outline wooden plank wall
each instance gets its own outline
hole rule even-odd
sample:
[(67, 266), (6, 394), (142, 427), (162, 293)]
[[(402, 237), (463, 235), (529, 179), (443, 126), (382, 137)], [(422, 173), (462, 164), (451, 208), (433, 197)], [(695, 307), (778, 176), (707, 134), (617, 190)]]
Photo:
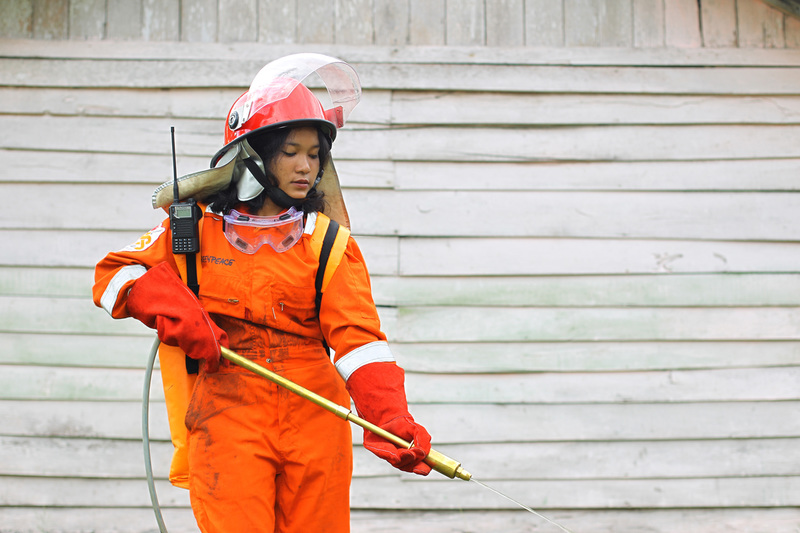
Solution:
[(329, 44), (399, 46), (405, 45), (496, 46), (730, 47), (800, 48), (800, 19), (785, 14), (759, 0), (341, 0), (107, 0), (4, 0), (0, 9), (0, 35), (10, 38), (54, 40), (107, 40), (217, 42), (258, 42), (268, 44)]
[[(179, 172), (203, 169), (221, 142), (222, 116), (264, 62), (287, 53), (313, 50), (342, 57), (357, 66), (365, 95), (334, 149), (356, 235), (368, 261), (385, 329), (407, 374), (412, 411), (430, 428), (438, 449), (460, 460), (477, 478), (558, 520), (576, 533), (635, 531), (698, 533), (796, 533), (800, 517), (800, 195), (800, 58), (790, 21), (756, 2), (620, 2), (603, 12), (598, 1), (524, 2), (525, 13), (548, 8), (548, 26), (568, 28), (596, 15), (597, 41), (532, 43), (531, 17), (503, 43), (489, 40), (492, 2), (399, 2), (359, 1), (375, 14), (369, 23), (343, 19), (345, 2), (284, 4), (301, 12), (336, 5), (329, 33), (277, 42), (216, 43), (218, 31), (186, 37), (187, 21), (234, 15), (224, 2), (198, 2), (159, 21), (166, 34), (130, 32), (131, 42), (107, 41), (113, 10), (140, 4), (143, 14), (176, 5), (168, 2), (6, 2), (43, 21), (42, 8), (84, 12), (58, 32), (58, 16), (49, 18), (49, 35), (33, 21), (27, 34), (0, 41), (0, 192), (6, 201), (0, 219), (0, 511), (0, 532), (155, 531), (144, 477), (140, 426), (143, 371), (153, 334), (132, 320), (114, 321), (90, 303), (93, 264), (110, 249), (126, 245), (162, 218), (148, 207), (151, 189), (171, 175), (169, 127), (176, 126)], [(472, 483), (399, 475), (357, 446), (352, 502), (354, 532), (452, 532), (557, 530)], [(157, 371), (152, 394), (153, 458), (169, 532), (195, 531), (186, 493), (165, 482), (170, 452)], [(398, 42), (303, 44), (303, 39), (325, 40), (355, 26), (396, 31)], [(454, 42), (454, 17), (467, 13), (487, 30), (479, 42)], [(603, 19), (629, 16), (632, 40), (609, 47)], [(396, 46), (447, 27), (441, 46)], [(389, 21), (429, 8), (423, 23), (390, 28)], [(761, 39), (743, 40), (743, 20), (760, 31)], [(261, 13), (271, 2), (238, 3)], [(724, 16), (713, 31), (709, 12)], [(497, 2), (511, 9), (523, 2)]]

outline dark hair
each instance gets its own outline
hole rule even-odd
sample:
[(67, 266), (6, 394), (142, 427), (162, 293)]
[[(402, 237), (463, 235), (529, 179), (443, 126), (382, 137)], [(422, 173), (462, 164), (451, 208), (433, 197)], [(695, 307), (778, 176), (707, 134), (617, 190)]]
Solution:
[[(267, 179), (277, 188), (278, 182), (269, 169), (272, 161), (277, 155), (291, 132), (294, 128), (306, 126), (302, 124), (289, 127), (272, 128), (248, 137), (248, 142), (263, 161)], [(215, 212), (226, 214), (232, 209), (241, 204), (245, 204), (250, 212), (256, 212), (262, 208), (268, 196), (265, 190), (253, 199), (243, 202), (238, 199), (236, 184), (232, 183), (227, 188), (210, 196), (208, 200), (210, 209)], [(324, 212), (325, 204), (324, 193), (316, 188), (311, 189), (302, 204), (301, 209), (307, 213), (314, 212)], [(322, 174), (323, 169), (330, 158), (331, 140), (320, 128), (315, 126), (318, 133), (320, 148), (318, 153), (320, 168), (318, 176)]]

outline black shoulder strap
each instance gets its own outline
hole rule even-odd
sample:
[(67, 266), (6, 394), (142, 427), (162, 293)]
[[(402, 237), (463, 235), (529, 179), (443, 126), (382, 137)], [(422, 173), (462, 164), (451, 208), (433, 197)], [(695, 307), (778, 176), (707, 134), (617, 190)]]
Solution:
[(339, 230), (339, 224), (335, 221), (331, 219), (325, 234), (320, 252), (319, 265), (317, 272), (315, 281), (316, 297), (316, 307), (318, 314), (320, 309), (322, 294), (322, 285), (329, 257), (335, 240)]
[[(194, 292), (195, 296), (199, 296), (199, 287), (196, 263), (196, 253), (185, 253), (187, 272), (187, 286)], [(197, 374), (199, 371), (199, 361), (186, 355), (185, 358), (185, 363), (187, 374)]]

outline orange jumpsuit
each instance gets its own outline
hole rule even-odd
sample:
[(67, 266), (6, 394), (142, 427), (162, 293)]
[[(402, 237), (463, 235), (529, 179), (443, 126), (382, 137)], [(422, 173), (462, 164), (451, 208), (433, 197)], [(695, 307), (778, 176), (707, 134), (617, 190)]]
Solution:
[[(223, 359), (218, 373), (206, 374), (201, 368), (187, 412), (190, 496), (195, 517), (203, 532), (325, 532), (338, 533), (349, 532), (349, 488), (352, 472), (352, 447), (350, 427), (334, 415), (280, 387)], [(304, 235), (292, 249), (278, 255), (268, 245), (249, 256), (229, 245), (222, 232), (222, 217), (206, 211), (201, 236), (200, 302), (219, 326), (227, 332), (231, 349), (307, 388), (348, 408), (351, 403), (344, 384), (355, 369), (372, 362), (394, 361), (379, 324), (364, 259), (354, 240), (349, 238), (343, 258), (327, 286), (317, 315), (315, 281), (318, 259), (310, 245), (317, 214), (308, 214)], [(165, 261), (178, 271), (172, 251), (168, 219), (134, 244), (107, 256), (97, 264), (93, 300), (116, 318), (127, 317), (126, 298), (129, 288), (148, 268)], [(323, 346), (323, 337), (335, 352), (333, 365)]]

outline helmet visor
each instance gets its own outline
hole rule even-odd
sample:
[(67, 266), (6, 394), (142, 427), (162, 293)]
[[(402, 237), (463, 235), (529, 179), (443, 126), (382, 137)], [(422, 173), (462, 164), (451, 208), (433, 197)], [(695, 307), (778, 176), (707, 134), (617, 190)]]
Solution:
[(254, 254), (265, 244), (270, 245), (275, 252), (282, 253), (292, 248), (299, 240), (303, 233), (303, 212), (292, 207), (286, 212), (276, 216), (258, 216), (241, 213), (235, 210), (224, 216), (224, 233), (226, 238), (231, 245), (240, 251), (247, 254)]
[(269, 63), (262, 68), (252, 82), (242, 110), (242, 122), (245, 122), (262, 107), (287, 97), (300, 82), (312, 86), (321, 83), (327, 90), (327, 101), (324, 97), (321, 102), (327, 113), (336, 118), (333, 122), (339, 127), (343, 125), (356, 105), (360, 102), (361, 90), (359, 78), (353, 67), (341, 60), (333, 57), (314, 53), (301, 53), (283, 57)]

